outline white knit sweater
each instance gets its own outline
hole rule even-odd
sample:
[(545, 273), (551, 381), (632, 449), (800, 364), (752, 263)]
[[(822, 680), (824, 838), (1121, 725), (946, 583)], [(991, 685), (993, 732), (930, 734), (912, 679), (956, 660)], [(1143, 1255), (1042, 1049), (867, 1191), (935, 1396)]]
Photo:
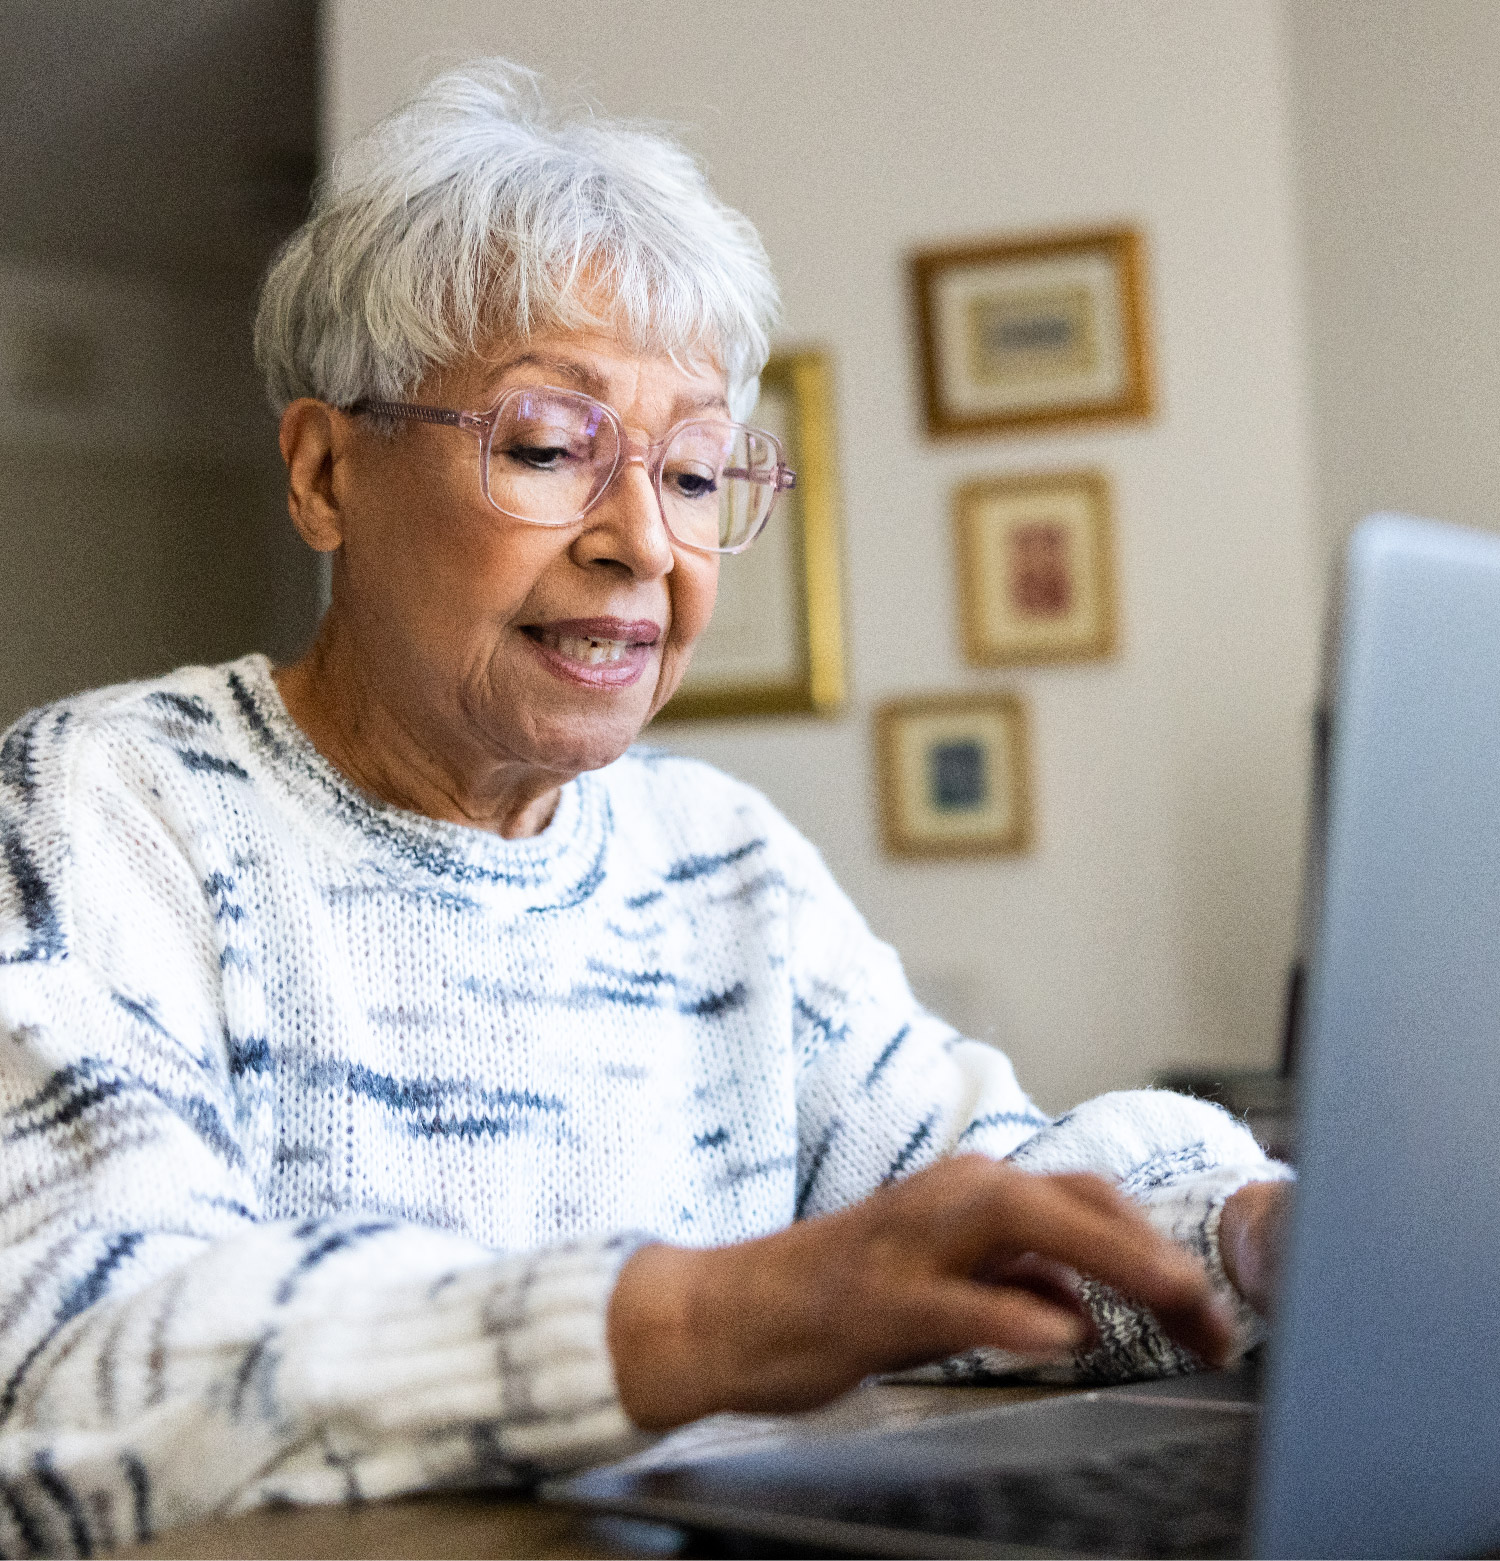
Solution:
[[(1248, 1179), (1279, 1174), (1240, 1126), (1214, 1108), (1157, 1092), (1106, 1097), (1048, 1125), (997, 1050), (963, 1039), (913, 1001), (894, 953), (873, 937), (811, 848), (760, 795), (703, 765), (643, 749), (568, 785), (546, 831), (519, 842), (374, 805), (325, 763), (290, 720), (260, 656), (64, 701), (24, 718), (0, 747), (0, 1540), (5, 1553), (89, 1553), (201, 1515), (279, 1498), (318, 1502), (478, 1481), (515, 1481), (624, 1453), (635, 1438), (616, 1396), (602, 1325), (616, 1268), (641, 1240), (732, 1243), (847, 1204), (955, 1149), (979, 1149), (1039, 1169), (1090, 1167), (1117, 1178), (1223, 1282), (1213, 1239), (1222, 1197)], [(1183, 1361), (1145, 1318), (1098, 1294), (1103, 1342), (1077, 1369), (1097, 1376), (1179, 1369)]]

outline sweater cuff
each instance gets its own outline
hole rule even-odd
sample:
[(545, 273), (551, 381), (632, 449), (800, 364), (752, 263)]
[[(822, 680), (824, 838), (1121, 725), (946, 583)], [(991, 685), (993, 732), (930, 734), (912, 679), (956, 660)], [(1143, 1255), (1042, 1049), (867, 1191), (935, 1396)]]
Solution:
[(633, 1232), (563, 1244), (462, 1269), (411, 1290), (395, 1307), (388, 1292), (376, 1317), (354, 1300), (342, 1313), (287, 1332), (277, 1377), (281, 1384), (297, 1383), (295, 1394), (311, 1434), (242, 1493), (233, 1505), (237, 1510), (269, 1501), (313, 1502), (382, 1498), (425, 1489), (483, 1484), (524, 1487), (550, 1474), (622, 1458), (654, 1440), (634, 1427), (620, 1404), (607, 1337), (608, 1304), (621, 1267), (636, 1250), (656, 1238)]

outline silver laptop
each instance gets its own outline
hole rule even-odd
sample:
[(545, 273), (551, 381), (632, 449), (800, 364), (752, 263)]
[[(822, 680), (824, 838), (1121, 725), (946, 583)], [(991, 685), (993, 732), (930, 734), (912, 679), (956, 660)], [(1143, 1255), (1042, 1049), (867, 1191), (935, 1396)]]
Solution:
[(1416, 1556), (1494, 1553), (1500, 1546), (1500, 1120), (1500, 537), (1381, 515), (1360, 526), (1348, 551), (1326, 797), (1326, 838), (1310, 866), (1317, 925), (1300, 1070), (1299, 1184), (1283, 1292), (1262, 1395), (1254, 1373), (1208, 1374), (948, 1416), (911, 1427), (815, 1437), (649, 1468), (604, 1468), (546, 1488), (553, 1500), (685, 1526), (707, 1536), (695, 1553), (921, 1555), (1117, 1555)]

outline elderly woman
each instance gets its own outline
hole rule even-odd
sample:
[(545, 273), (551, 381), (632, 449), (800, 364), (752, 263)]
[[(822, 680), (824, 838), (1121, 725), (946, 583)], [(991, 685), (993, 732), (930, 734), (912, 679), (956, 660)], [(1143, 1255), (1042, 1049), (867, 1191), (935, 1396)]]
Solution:
[(630, 127), (546, 119), (524, 74), (493, 62), (445, 77), (346, 153), (267, 279), (256, 330), (301, 536), (332, 558), (332, 603), (304, 660), (275, 670), (260, 656), (66, 700), (18, 723), (0, 755), (0, 1219), (0, 1547), (11, 1553), (107, 1549), (208, 1511), (508, 1480), (616, 1456), (643, 1435), (718, 1409), (796, 1408), (828, 1399), (866, 1375), (954, 1356), (991, 1369), (1041, 1360), (1092, 1378), (1175, 1370), (1244, 1345), (1282, 1172), (1227, 1115), (1167, 1094), (1107, 1096), (1051, 1123), (1026, 1099), (1003, 1056), (926, 1014), (811, 846), (756, 792), (705, 766), (631, 744), (676, 688), (712, 610), (720, 561), (750, 545), (792, 477), (773, 438), (738, 422), (753, 405), (776, 294), (759, 241), (676, 146)]

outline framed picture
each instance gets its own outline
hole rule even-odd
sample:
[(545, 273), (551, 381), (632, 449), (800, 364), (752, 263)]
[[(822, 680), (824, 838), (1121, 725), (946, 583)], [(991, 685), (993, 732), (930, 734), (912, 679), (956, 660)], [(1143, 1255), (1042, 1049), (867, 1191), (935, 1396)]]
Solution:
[(889, 853), (905, 857), (958, 856), (1017, 853), (1030, 849), (1032, 834), (1027, 719), (1024, 705), (1016, 695), (1002, 693), (914, 698), (888, 702), (877, 709), (875, 726), (883, 840)]
[(766, 529), (746, 553), (721, 559), (717, 604), (681, 687), (657, 718), (706, 718), (834, 712), (845, 698), (840, 547), (833, 443), (831, 370), (826, 353), (803, 351), (773, 356), (762, 375), (759, 401), (749, 421), (776, 434), (797, 477), (795, 488), (782, 496)]
[(965, 656), (974, 665), (987, 666), (1105, 658), (1116, 650), (1117, 622), (1110, 493), (1103, 473), (1085, 470), (1042, 475), (983, 479), (964, 484), (955, 495), (954, 518), (962, 636)]
[(936, 437), (1018, 430), (1085, 421), (1145, 417), (1153, 410), (1146, 340), (1142, 242), (1135, 230), (1115, 228), (921, 251), (912, 258), (912, 270), (928, 431)]

